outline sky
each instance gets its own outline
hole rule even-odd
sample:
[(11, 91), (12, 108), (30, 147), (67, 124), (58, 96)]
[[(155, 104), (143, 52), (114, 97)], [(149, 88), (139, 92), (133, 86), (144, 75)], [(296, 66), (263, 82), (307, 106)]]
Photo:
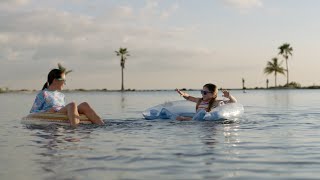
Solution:
[[(247, 87), (266, 87), (266, 79), (269, 79), (270, 85), (274, 85), (274, 76), (264, 74), (263, 70), (268, 62), (274, 57), (284, 60), (278, 53), (278, 47), (284, 43), (289, 43), (293, 49), (293, 56), (288, 59), (290, 80), (297, 82), (304, 86), (319, 85), (320, 52), (320, 24), (317, 20), (320, 15), (320, 1), (316, 0), (200, 0), (51, 0), (0, 0), (0, 87), (7, 87), (11, 89), (41, 89), (46, 80), (48, 72), (60, 63), (74, 72), (67, 75), (67, 89), (109, 89), (116, 90), (121, 88), (121, 74), (120, 59), (115, 52), (121, 47), (127, 48), (130, 54), (126, 62), (124, 72), (124, 82), (125, 88), (136, 89), (160, 89), (191, 88), (200, 89), (205, 83), (213, 83), (222, 88), (242, 88), (242, 77)], [(286, 82), (286, 76), (278, 74), (277, 83), (283, 86)]]

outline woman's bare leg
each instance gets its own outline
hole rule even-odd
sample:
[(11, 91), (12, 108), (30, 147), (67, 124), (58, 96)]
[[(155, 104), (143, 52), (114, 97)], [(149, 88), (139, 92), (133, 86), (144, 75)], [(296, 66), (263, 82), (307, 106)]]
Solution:
[(97, 114), (90, 106), (87, 102), (84, 102), (79, 105), (78, 106), (78, 112), (81, 114), (85, 114), (92, 123), (100, 125), (102, 125), (105, 123), (102, 120)]
[(58, 111), (59, 113), (63, 113), (67, 114), (68, 118), (70, 122), (70, 124), (72, 127), (76, 127), (80, 122), (79, 117), (78, 108), (75, 102), (73, 102), (66, 105), (66, 106)]

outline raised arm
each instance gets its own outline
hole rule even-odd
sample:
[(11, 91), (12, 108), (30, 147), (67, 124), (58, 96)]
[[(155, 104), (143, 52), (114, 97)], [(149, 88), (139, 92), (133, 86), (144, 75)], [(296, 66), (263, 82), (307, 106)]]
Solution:
[(177, 93), (178, 93), (184, 98), (187, 100), (194, 102), (198, 102), (199, 98), (198, 98), (191, 96), (188, 94), (184, 92), (179, 90), (180, 89), (175, 89)]
[(237, 102), (236, 98), (232, 96), (229, 92), (230, 91), (224, 90), (222, 90), (223, 96), (229, 99), (230, 100), (226, 102), (229, 103), (236, 103)]

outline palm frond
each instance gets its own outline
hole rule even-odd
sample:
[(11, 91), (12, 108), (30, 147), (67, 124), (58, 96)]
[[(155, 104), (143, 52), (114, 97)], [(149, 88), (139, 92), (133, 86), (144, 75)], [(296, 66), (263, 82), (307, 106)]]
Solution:
[(272, 61), (268, 61), (267, 64), (267, 65), (264, 69), (264, 73), (266, 74), (270, 74), (274, 72), (281, 73), (279, 74), (283, 74), (285, 73), (285, 69), (281, 66), (282, 62), (282, 60), (279, 64), (278, 62), (278, 58), (274, 57), (273, 59), (272, 57)]
[(63, 73), (66, 69), (60, 64), (62, 63), (58, 63), (58, 69), (62, 71)]
[(65, 76), (66, 75), (70, 73), (74, 71), (71, 70), (69, 70), (65, 72)]
[(72, 70), (65, 70), (67, 69), (60, 64), (62, 63), (58, 63), (58, 69), (62, 71), (64, 74), (65, 72), (65, 76), (66, 75), (72, 72)]
[(278, 48), (279, 50), (279, 55), (282, 55), (284, 58), (288, 59), (289, 56), (287, 55), (291, 55), (292, 57), (292, 54), (293, 48), (289, 46), (291, 45), (289, 43), (285, 43)]

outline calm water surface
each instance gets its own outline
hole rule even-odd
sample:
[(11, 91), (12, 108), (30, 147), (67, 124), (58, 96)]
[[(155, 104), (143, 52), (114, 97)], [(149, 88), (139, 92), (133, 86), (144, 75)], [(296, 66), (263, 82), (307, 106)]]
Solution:
[[(237, 122), (226, 124), (219, 122), (200, 122), (196, 121), (182, 122), (164, 120), (148, 121), (142, 118), (141, 112), (147, 108), (168, 101), (183, 99), (173, 91), (145, 92), (74, 92), (66, 93), (67, 100), (79, 102), (86, 101), (90, 103), (103, 118), (106, 122), (106, 126), (82, 126), (76, 129), (65, 127), (54, 126), (46, 128), (26, 127), (20, 123), (22, 117), (26, 115), (30, 109), (36, 93), (18, 93), (0, 94), (0, 180), (23, 179), (44, 179), (48, 180), (55, 179), (149, 179), (279, 179), (319, 179), (320, 175), (320, 110), (320, 90), (253, 90), (246, 93), (239, 91), (231, 91), (245, 107), (245, 114)], [(198, 97), (199, 93), (194, 91), (189, 93)]]

